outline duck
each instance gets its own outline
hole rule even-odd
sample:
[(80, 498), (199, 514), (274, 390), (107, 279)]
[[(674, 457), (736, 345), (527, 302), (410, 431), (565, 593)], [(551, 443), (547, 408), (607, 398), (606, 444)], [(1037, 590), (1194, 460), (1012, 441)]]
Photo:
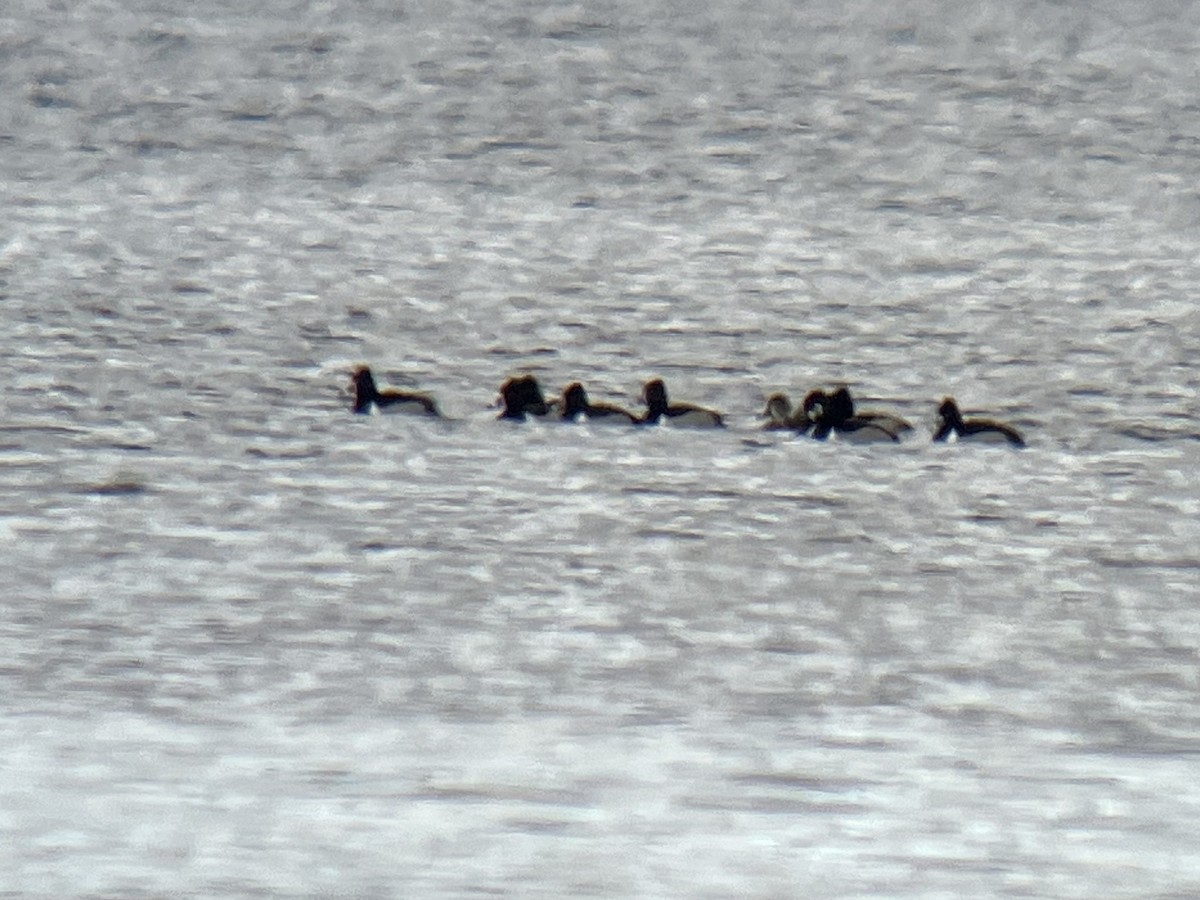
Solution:
[(811, 391), (805, 398), (804, 408), (810, 412), (818, 405), (831, 422), (838, 423), (844, 429), (847, 423), (854, 425), (872, 425), (883, 429), (897, 436), (913, 430), (913, 426), (904, 418), (894, 413), (877, 411), (864, 411), (858, 410), (848, 388), (842, 385), (831, 394), (818, 390)]
[(964, 419), (954, 398), (946, 397), (939, 406), (938, 413), (940, 424), (933, 436), (933, 442), (946, 442), (952, 435), (959, 441), (986, 442), (1007, 444), (1016, 447), (1026, 447), (1024, 439), (1016, 429), (1007, 424), (988, 419)]
[(805, 397), (802, 408), (813, 426), (813, 438), (823, 441), (831, 437), (858, 443), (899, 443), (899, 430), (893, 426), (893, 420), (897, 419), (911, 429), (903, 420), (888, 414), (856, 415), (853, 400), (848, 389), (843, 385), (830, 394), (820, 389), (813, 390)]
[(524, 421), (528, 415), (543, 417), (551, 414), (554, 405), (546, 400), (539, 383), (533, 375), (526, 375), (510, 377), (500, 386), (500, 396), (505, 408), (497, 418), (504, 420)]
[(585, 389), (580, 382), (573, 382), (564, 389), (561, 400), (562, 416), (563, 421), (572, 422), (586, 421), (592, 423), (619, 424), (634, 424), (638, 419), (630, 412), (614, 405), (602, 403), (594, 404), (590, 402)]
[(355, 394), (353, 412), (361, 414), (369, 414), (373, 407), (380, 412), (394, 412), (441, 417), (436, 401), (427, 393), (402, 391), (391, 389), (380, 390), (369, 367), (362, 366), (353, 371), (352, 384)]
[(678, 426), (705, 427), (725, 427), (721, 414), (714, 410), (690, 404), (670, 404), (664, 382), (660, 379), (652, 379), (644, 385), (642, 399), (648, 408), (645, 414), (637, 420), (637, 424), (650, 425), (666, 423)]
[(763, 430), (791, 430), (805, 433), (813, 424), (803, 409), (793, 409), (790, 399), (786, 393), (774, 393), (768, 398), (761, 417), (767, 420), (763, 426)]

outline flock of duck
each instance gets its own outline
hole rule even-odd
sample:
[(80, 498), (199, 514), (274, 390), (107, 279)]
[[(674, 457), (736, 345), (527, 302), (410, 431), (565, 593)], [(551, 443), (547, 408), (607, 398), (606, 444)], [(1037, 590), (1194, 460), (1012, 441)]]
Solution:
[[(664, 382), (657, 378), (646, 383), (641, 397), (647, 411), (639, 415), (612, 404), (591, 402), (582, 384), (576, 381), (567, 386), (560, 397), (547, 400), (535, 376), (527, 374), (508, 378), (499, 388), (503, 409), (498, 418), (523, 422), (529, 417), (566, 422), (606, 423), (639, 426), (666, 424), (699, 427), (724, 427), (723, 416), (715, 410), (691, 404), (670, 402)], [(820, 389), (811, 390), (796, 409), (786, 394), (776, 393), (769, 398), (762, 413), (766, 430), (786, 430), (820, 440), (832, 439), (856, 442), (897, 442), (914, 427), (901, 416), (887, 412), (858, 410), (848, 388), (841, 386), (830, 392)], [(442, 416), (434, 399), (427, 393), (378, 388), (370, 369), (364, 365), (353, 372), (354, 413), (401, 412), (437, 417)], [(932, 437), (933, 441), (961, 440), (1000, 443), (1018, 447), (1026, 446), (1022, 435), (1012, 426), (988, 419), (964, 419), (954, 399), (947, 396), (938, 407), (938, 426)]]

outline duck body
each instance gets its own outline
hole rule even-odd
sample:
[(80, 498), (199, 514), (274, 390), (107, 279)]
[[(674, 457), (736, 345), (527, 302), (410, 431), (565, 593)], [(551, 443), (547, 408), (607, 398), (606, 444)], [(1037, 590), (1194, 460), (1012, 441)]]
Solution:
[(1012, 426), (989, 419), (964, 419), (954, 399), (947, 396), (942, 402), (938, 409), (940, 424), (933, 436), (934, 442), (944, 442), (953, 437), (959, 441), (969, 441), (973, 443), (995, 443), (1018, 447), (1026, 447), (1025, 442), (1021, 434)]
[(723, 417), (717, 411), (691, 404), (673, 404), (669, 402), (664, 382), (660, 379), (654, 379), (646, 383), (643, 390), (643, 400), (647, 406), (647, 412), (635, 422), (644, 425), (669, 424), (675, 426), (698, 427), (724, 427)]
[(900, 416), (889, 412), (873, 411), (864, 411), (856, 414), (857, 418), (889, 431), (898, 437), (914, 430), (913, 426), (907, 420)]
[(502, 420), (525, 421), (527, 416), (544, 417), (552, 413), (553, 405), (546, 400), (539, 384), (534, 376), (526, 374), (509, 378), (501, 385), (500, 394), (504, 407), (498, 418)]
[(903, 428), (912, 429), (904, 420), (890, 414), (879, 413), (862, 415), (857, 414), (848, 388), (840, 387), (831, 394), (818, 389), (810, 392), (805, 398), (802, 410), (812, 424), (812, 436), (818, 440), (832, 439), (856, 443), (896, 443)]
[(369, 367), (364, 366), (355, 370), (352, 377), (352, 382), (355, 393), (353, 412), (360, 414), (368, 414), (374, 409), (379, 412), (425, 415), (435, 417), (441, 416), (435, 401), (430, 395), (419, 392), (411, 392), (389, 389), (379, 390)]
[(580, 383), (574, 382), (564, 389), (561, 402), (563, 422), (578, 422), (583, 421), (602, 424), (633, 424), (638, 420), (632, 413), (614, 405), (602, 403), (595, 404), (591, 403), (585, 390)]
[(857, 424), (860, 428), (869, 425), (885, 430), (897, 436), (913, 430), (913, 426), (904, 418), (894, 413), (878, 411), (864, 411), (858, 409), (848, 388), (843, 385), (828, 396), (829, 408), (835, 422), (852, 422)]
[(858, 410), (847, 388), (842, 388), (838, 390), (845, 391), (851, 417), (858, 419), (889, 431), (898, 436), (913, 431), (913, 426), (904, 418), (891, 412), (867, 410)]
[(834, 425), (816, 425), (811, 435), (818, 440), (833, 440), (838, 442), (861, 443), (897, 443), (901, 440), (896, 433), (879, 424), (861, 418), (852, 418)]

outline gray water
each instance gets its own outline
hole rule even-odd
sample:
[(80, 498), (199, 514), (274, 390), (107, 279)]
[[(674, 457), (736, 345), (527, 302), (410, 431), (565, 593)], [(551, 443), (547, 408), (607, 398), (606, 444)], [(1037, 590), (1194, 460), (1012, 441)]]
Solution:
[[(608, 4), (93, 2), (9, 1), (0, 12), (0, 404), (0, 895), (19, 897), (1185, 897), (1200, 893), (1200, 657), (1200, 415), (1197, 410), (1200, 267), (1200, 10), (1165, 0), (1060, 4), (619, 2)], [(498, 424), (492, 404), (501, 379), (525, 370), (553, 390), (581, 378), (594, 398), (633, 406), (645, 378), (664, 376), (674, 397), (721, 408), (731, 427), (719, 432)], [(898, 447), (829, 445), (758, 430), (764, 396), (836, 383), (917, 423), (919, 436)], [(346, 382), (361, 362), (387, 384), (433, 391), (452, 421), (351, 416)], [(1025, 430), (1027, 452), (928, 443), (943, 394)]]

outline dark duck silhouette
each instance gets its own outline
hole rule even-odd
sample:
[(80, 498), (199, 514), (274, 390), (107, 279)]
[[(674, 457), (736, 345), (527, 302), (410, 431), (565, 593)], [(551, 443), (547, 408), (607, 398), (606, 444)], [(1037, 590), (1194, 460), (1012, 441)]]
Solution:
[(504, 408), (498, 418), (510, 420), (524, 421), (528, 415), (544, 417), (552, 412), (554, 404), (547, 402), (537, 380), (532, 374), (510, 377), (501, 385), (500, 395)]
[(663, 423), (679, 426), (706, 427), (724, 427), (723, 417), (717, 411), (691, 404), (673, 404), (669, 402), (664, 382), (660, 379), (653, 379), (645, 384), (642, 398), (647, 407), (646, 413), (636, 421), (640, 424), (652, 425)]
[(392, 389), (379, 390), (369, 367), (363, 366), (355, 370), (352, 377), (352, 384), (355, 394), (353, 409), (354, 413), (367, 414), (374, 408), (379, 412), (416, 414), (441, 417), (436, 402), (430, 395), (420, 392), (401, 391)]
[(561, 402), (563, 420), (573, 422), (583, 421), (610, 424), (631, 424), (637, 421), (635, 416), (627, 410), (610, 404), (600, 403), (595, 404), (591, 403), (585, 390), (579, 382), (573, 382), (564, 389)]
[(813, 426), (813, 438), (824, 440), (831, 438), (860, 443), (883, 442), (898, 442), (900, 430), (912, 428), (904, 420), (890, 414), (875, 414), (857, 415), (852, 397), (847, 387), (840, 387), (831, 394), (819, 389), (811, 391), (804, 399), (803, 409)]
[(939, 426), (933, 436), (933, 441), (944, 442), (952, 437), (960, 441), (1001, 443), (1017, 447), (1025, 447), (1025, 442), (1021, 434), (1010, 425), (989, 419), (964, 419), (954, 399), (947, 396), (938, 408)]

